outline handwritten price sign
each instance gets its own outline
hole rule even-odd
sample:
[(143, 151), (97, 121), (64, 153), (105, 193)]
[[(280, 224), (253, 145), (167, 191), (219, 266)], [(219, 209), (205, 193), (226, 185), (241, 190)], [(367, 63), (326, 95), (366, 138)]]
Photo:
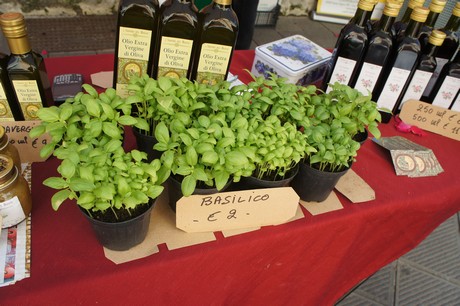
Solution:
[(240, 191), (219, 193), (210, 195), (194, 195), (182, 198), (177, 202), (176, 209), (176, 227), (187, 232), (204, 232), (255, 227), (261, 226), (281, 224), (288, 221), (295, 216), (298, 207), (299, 197), (291, 187), (282, 187), (280, 188), (259, 189)]
[(423, 102), (415, 100), (408, 100), (403, 105), (400, 117), (405, 123), (417, 126), (423, 129), (457, 140), (460, 140), (460, 112), (450, 110)]

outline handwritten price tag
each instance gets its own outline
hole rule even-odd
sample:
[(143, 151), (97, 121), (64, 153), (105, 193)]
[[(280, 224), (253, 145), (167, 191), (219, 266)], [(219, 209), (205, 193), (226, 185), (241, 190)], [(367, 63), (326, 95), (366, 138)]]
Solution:
[(400, 117), (405, 123), (417, 126), (423, 129), (457, 140), (460, 140), (460, 112), (450, 110), (423, 102), (415, 100), (408, 100), (403, 105), (400, 115)]
[(204, 232), (255, 227), (270, 225), (281, 224), (286, 222), (295, 216), (299, 201), (299, 197), (292, 188), (288, 187), (260, 189), (220, 193), (209, 195), (194, 195), (187, 197), (183, 197), (177, 202), (176, 209), (176, 227), (187, 232)]
[(33, 127), (40, 124), (40, 121), (17, 121), (13, 122), (1, 122), (0, 124), (5, 128), (5, 132), (8, 136), (10, 144), (14, 145), (18, 149), (21, 160), (22, 163), (29, 162), (34, 162), (45, 161), (39, 156), (40, 149), (48, 143), (49, 143), (51, 138), (48, 134), (45, 134), (40, 137), (36, 139), (31, 139), (28, 134)]

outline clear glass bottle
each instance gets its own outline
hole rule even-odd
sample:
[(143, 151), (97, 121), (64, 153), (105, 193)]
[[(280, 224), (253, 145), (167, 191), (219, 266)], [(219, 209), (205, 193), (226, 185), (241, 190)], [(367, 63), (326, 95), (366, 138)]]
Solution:
[(0, 53), (0, 121), (7, 121), (7, 122), (24, 120), (24, 118), (21, 111), (9, 79), (7, 69), (8, 57), (6, 54)]
[(442, 0), (432, 0), (429, 6), (430, 11), (424, 24), (419, 34), (419, 38), (422, 48), (427, 45), (429, 36), (434, 27), (439, 16), (442, 12), (447, 2), (448, 1)]
[(432, 30), (428, 39), (428, 42), (426, 46), (422, 48), (422, 53), (415, 70), (411, 74), (410, 81), (403, 91), (404, 93), (397, 111), (400, 111), (404, 102), (411, 99), (420, 100), (424, 90), (428, 83), (437, 66), (436, 55), (438, 49), (442, 44), (446, 36), (444, 32), (437, 30)]
[(421, 28), (426, 19), (429, 12), (429, 8), (419, 7), (415, 7), (412, 12), (410, 21), (405, 31), (401, 33), (396, 42), (395, 48), (393, 48), (392, 54), (388, 64), (385, 68), (383, 75), (376, 86), (374, 99), (377, 99), (377, 104), (381, 111), (383, 124), (389, 122), (393, 112), (397, 111), (402, 95), (402, 91), (408, 81), (411, 71), (414, 69), (421, 52), (421, 48), (418, 36)]
[(214, 84), (226, 79), (228, 74), (231, 60), (236, 43), (239, 27), (238, 19), (232, 8), (232, 0), (212, 0), (214, 1), (200, 11), (201, 25), (199, 36), (197, 40), (196, 54), (192, 71), (191, 79), (201, 83)]
[(197, 38), (199, 29), (198, 18), (198, 11), (192, 0), (171, 0), (162, 5), (159, 27), (159, 49), (157, 59), (158, 67), (155, 79), (159, 76), (166, 76), (176, 78), (180, 78), (185, 77), (190, 78), (194, 52), (194, 42)]
[(22, 169), (20, 156), (18, 151), (16, 147), (13, 145), (9, 143), (9, 138), (5, 131), (4, 127), (0, 125), (0, 154), (6, 155), (12, 158), (15, 165), (21, 172), (21, 168)]
[(0, 15), (0, 23), (4, 35), (7, 41), (11, 53), (9, 57), (7, 68), (8, 75), (13, 87), (16, 98), (20, 105), (22, 114), (25, 120), (38, 120), (36, 113), (38, 109), (51, 105), (53, 100), (52, 96), (50, 83), (47, 74), (43, 57), (32, 50), (28, 37), (26, 29), (26, 23), (22, 14), (13, 12)]
[(399, 12), (401, 6), (400, 3), (393, 1), (387, 1), (385, 5), (381, 19), (376, 23), (374, 28), (369, 35), (369, 43), (367, 48), (363, 57), (363, 62), (357, 75), (356, 79), (352, 80), (350, 85), (364, 94), (372, 93), (384, 67), (388, 63), (393, 46), (393, 36), (391, 32), (392, 26)]
[(363, 56), (368, 44), (367, 32), (366, 28), (374, 6), (374, 1), (360, 0), (357, 7), (355, 14), (348, 24), (344, 26), (341, 30), (330, 61), (328, 69), (328, 74), (323, 85), (323, 89), (328, 93), (331, 89), (329, 84), (333, 84), (336, 82), (347, 85), (350, 85), (351, 81), (355, 79), (362, 62)]
[[(460, 89), (460, 52), (457, 53), (454, 59), (444, 66), (433, 88), (433, 90), (429, 98), (428, 102), (430, 102), (434, 105), (446, 108), (451, 108), (455, 98), (457, 94)], [(454, 109), (458, 108), (456, 106)]]
[(2, 224), (2, 228), (7, 228), (16, 225), (25, 219), (30, 213), (32, 209), (32, 199), (28, 183), (19, 172), (10, 156), (0, 154), (0, 214), (3, 218)]
[(127, 86), (129, 79), (133, 76), (140, 76), (145, 73), (151, 76), (155, 74), (156, 66), (154, 62), (157, 36), (159, 11), (159, 5), (157, 0), (122, 0), (119, 5), (117, 27), (114, 67), (114, 73), (113, 86), (121, 97), (128, 97)]

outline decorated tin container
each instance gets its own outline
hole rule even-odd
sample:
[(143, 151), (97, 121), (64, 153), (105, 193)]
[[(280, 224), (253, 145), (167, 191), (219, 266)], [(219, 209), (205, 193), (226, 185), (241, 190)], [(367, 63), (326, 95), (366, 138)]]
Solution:
[(256, 48), (254, 61), (251, 71), (255, 76), (264, 76), (268, 78), (271, 72), (281, 77), (286, 77), (291, 84), (304, 85), (314, 84), (319, 85), (323, 78), (326, 70), (327, 64), (331, 57), (332, 53), (306, 38), (300, 35), (294, 35), (289, 37), (260, 46)]

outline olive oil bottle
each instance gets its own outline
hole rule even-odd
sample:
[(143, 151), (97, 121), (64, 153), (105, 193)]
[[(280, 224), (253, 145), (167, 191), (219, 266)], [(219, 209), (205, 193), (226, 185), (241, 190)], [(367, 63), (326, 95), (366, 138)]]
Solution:
[[(450, 108), (454, 101), (454, 100), (460, 89), (460, 52), (457, 53), (454, 59), (444, 66), (434, 86), (433, 91), (429, 98), (429, 102), (430, 102), (434, 105), (446, 108)], [(454, 106), (454, 110), (458, 110), (458, 105)]]
[(409, 77), (417, 62), (421, 52), (421, 48), (418, 36), (421, 28), (426, 19), (429, 12), (429, 8), (420, 7), (416, 7), (412, 12), (410, 21), (405, 31), (398, 37), (395, 48), (393, 48), (391, 58), (384, 72), (382, 77), (376, 87), (376, 94), (373, 98), (377, 100), (377, 105), (381, 110), (383, 123), (388, 123), (391, 117), (391, 113), (397, 110), (402, 97), (402, 91), (408, 81)]
[(409, 0), (408, 4), (403, 16), (402, 16), (401, 20), (395, 22), (393, 26), (395, 35), (399, 35), (401, 32), (405, 30), (410, 20), (410, 17), (415, 7), (422, 6), (424, 5), (425, 0)]
[(11, 53), (6, 67), (16, 98), (19, 103), (22, 114), (25, 120), (38, 120), (36, 113), (40, 108), (48, 106), (52, 104), (51, 86), (48, 78), (43, 57), (32, 50), (27, 34), (25, 21), (23, 14), (13, 12), (0, 15), (0, 23), (4, 35), (7, 41)]
[(347, 85), (351, 85), (351, 82), (356, 79), (356, 75), (362, 62), (363, 56), (368, 44), (368, 36), (366, 28), (374, 6), (374, 1), (364, 0), (360, 0), (354, 16), (347, 25), (344, 26), (341, 31), (328, 67), (328, 75), (326, 78), (326, 82), (322, 85), (328, 93), (331, 89), (329, 85), (337, 82)]
[(198, 11), (192, 0), (171, 0), (162, 6), (159, 27), (159, 49), (157, 59), (158, 67), (156, 77), (161, 76), (166, 76), (176, 78), (180, 78), (185, 77), (190, 78), (194, 52), (194, 42), (198, 35), (199, 26), (198, 21)]
[(422, 48), (426, 45), (431, 31), (433, 30), (437, 20), (439, 16), (442, 12), (447, 2), (448, 1), (442, 0), (432, 0), (429, 6), (430, 11), (424, 24), (419, 34), (419, 38)]
[(129, 80), (132, 76), (139, 76), (145, 73), (150, 76), (154, 75), (155, 71), (154, 58), (155, 45), (157, 37), (159, 10), (159, 5), (157, 0), (121, 0), (118, 13), (115, 53), (114, 72), (113, 86), (121, 97), (128, 96), (127, 87)]
[(398, 109), (400, 110), (405, 102), (410, 99), (419, 100), (421, 99), (423, 92), (429, 81), (434, 71), (436, 70), (437, 64), (435, 56), (439, 47), (443, 42), (446, 36), (445, 33), (438, 30), (432, 30), (428, 39), (427, 45), (422, 49), (422, 53), (419, 60), (415, 70), (411, 73), (410, 80), (407, 87), (404, 90), (404, 94)]
[(239, 25), (237, 17), (232, 8), (232, 0), (212, 0), (214, 1), (200, 11), (201, 24), (199, 37), (196, 42), (197, 43), (196, 54), (191, 79), (201, 83), (213, 84), (226, 79), (229, 71), (230, 62), (233, 54), (239, 29)]
[(351, 81), (351, 85), (365, 95), (372, 93), (384, 67), (386, 66), (390, 58), (391, 51), (393, 47), (393, 36), (391, 32), (393, 23), (398, 15), (401, 6), (398, 2), (392, 1), (387, 1), (383, 10), (383, 14), (380, 20), (375, 24), (375, 28), (369, 35), (369, 42), (367, 50), (365, 52), (362, 65), (356, 79)]
[(8, 74), (6, 67), (7, 67), (8, 58), (6, 54), (0, 53), (0, 121), (19, 121), (24, 119), (9, 79)]

